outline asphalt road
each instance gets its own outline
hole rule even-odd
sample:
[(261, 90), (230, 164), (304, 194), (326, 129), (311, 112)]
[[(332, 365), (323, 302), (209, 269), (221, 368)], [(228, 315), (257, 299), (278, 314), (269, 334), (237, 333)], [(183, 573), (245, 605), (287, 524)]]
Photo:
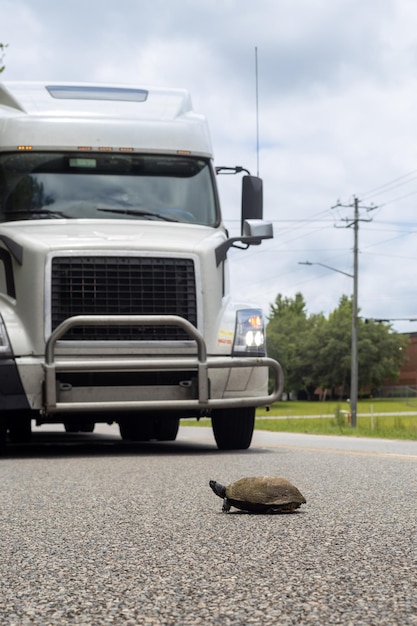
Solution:
[[(116, 428), (102, 426), (95, 434), (69, 435), (60, 430), (36, 429), (33, 446), (11, 446), (0, 462), (0, 625), (60, 624), (105, 625), (278, 624), (417, 625), (416, 541), (417, 443), (257, 432), (249, 451), (230, 453), (216, 451), (210, 429), (184, 427), (176, 443), (131, 445), (121, 442)], [(222, 501), (208, 489), (209, 478), (227, 483), (246, 475), (279, 474), (294, 482), (308, 501), (294, 514), (254, 515), (233, 510), (229, 515), (221, 512)]]

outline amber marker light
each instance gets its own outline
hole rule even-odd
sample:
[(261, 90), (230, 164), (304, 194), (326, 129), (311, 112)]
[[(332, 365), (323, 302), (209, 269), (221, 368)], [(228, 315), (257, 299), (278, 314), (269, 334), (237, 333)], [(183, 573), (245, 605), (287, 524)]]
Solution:
[(259, 328), (263, 327), (263, 322), (262, 318), (258, 315), (250, 317), (248, 320), (247, 320), (250, 326), (251, 326), (254, 328)]

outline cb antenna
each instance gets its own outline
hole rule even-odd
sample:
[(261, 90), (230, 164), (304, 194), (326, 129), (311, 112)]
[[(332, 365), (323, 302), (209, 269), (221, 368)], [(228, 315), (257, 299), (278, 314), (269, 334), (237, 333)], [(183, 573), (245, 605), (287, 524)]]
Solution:
[(259, 107), (258, 84), (258, 49), (259, 48), (255, 47), (255, 80), (256, 102), (256, 149), (257, 171), (257, 175), (259, 178)]

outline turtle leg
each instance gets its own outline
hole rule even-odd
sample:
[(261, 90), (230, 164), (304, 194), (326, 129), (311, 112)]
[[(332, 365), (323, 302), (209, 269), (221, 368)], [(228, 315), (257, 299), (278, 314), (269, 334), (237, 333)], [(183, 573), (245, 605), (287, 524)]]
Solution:
[(231, 504), (227, 497), (225, 499), (224, 497), (222, 510), (223, 512), (227, 512), (230, 510), (231, 506)]

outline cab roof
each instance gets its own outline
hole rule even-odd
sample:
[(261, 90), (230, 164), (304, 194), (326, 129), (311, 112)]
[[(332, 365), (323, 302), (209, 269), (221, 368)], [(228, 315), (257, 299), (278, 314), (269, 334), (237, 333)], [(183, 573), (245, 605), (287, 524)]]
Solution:
[(112, 84), (45, 82), (0, 82), (0, 150), (10, 149), (19, 145), (27, 145), (39, 149), (63, 148), (74, 149), (74, 144), (98, 149), (104, 145), (108, 147), (130, 147), (135, 150), (181, 151), (210, 156), (212, 152), (208, 129), (205, 117), (193, 111), (190, 94), (187, 90)]

